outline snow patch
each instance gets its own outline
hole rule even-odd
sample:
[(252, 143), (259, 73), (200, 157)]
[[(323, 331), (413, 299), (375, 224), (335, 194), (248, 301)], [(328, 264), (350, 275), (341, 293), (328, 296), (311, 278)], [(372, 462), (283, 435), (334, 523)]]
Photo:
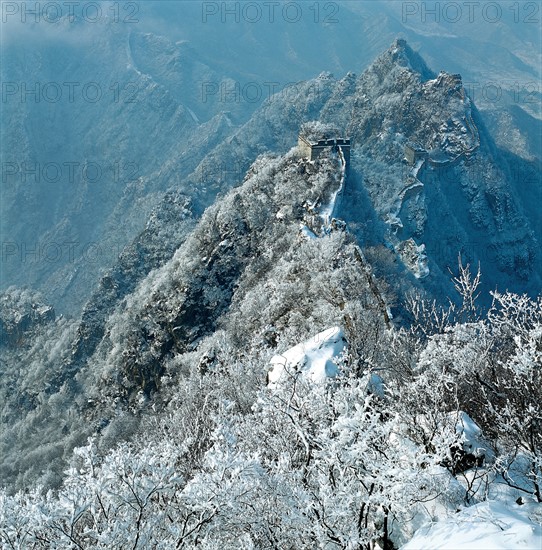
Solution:
[(290, 376), (300, 373), (305, 377), (315, 382), (322, 382), (337, 375), (338, 371), (336, 360), (345, 349), (346, 341), (343, 331), (340, 327), (333, 327), (317, 334), (309, 340), (293, 347), (282, 354), (274, 355), (270, 361), (271, 369), (268, 374), (268, 385), (273, 387), (282, 380), (286, 380)]
[(198, 124), (200, 124), (200, 121), (195, 113), (190, 108), (186, 107), (190, 115), (194, 122), (195, 122)]
[(341, 148), (339, 146), (338, 152), (341, 168), (339, 185), (335, 192), (333, 192), (328, 203), (322, 206), (320, 210), (320, 215), (326, 227), (330, 225), (338, 206), (338, 202), (344, 190), (344, 186), (346, 175), (346, 162)]
[(425, 163), (425, 159), (418, 159), (416, 163), (412, 168), (410, 172), (410, 174), (412, 177), (417, 179), (419, 171)]
[(389, 224), (390, 226), (398, 228), (403, 228), (403, 224), (401, 220), (398, 215), (394, 212), (390, 212), (387, 217), (385, 223)]
[(429, 525), (418, 530), (410, 542), (403, 546), (401, 550), (471, 550), (475, 549), (492, 550), (539, 550), (542, 546), (542, 526), (531, 518), (540, 513), (542, 505), (531, 503), (523, 505), (508, 505), (504, 503), (495, 501), (487, 501), (464, 509), (453, 516)]
[(428, 259), (425, 250), (425, 245), (420, 243), (419, 247), (412, 238), (402, 242), (396, 247), (404, 263), (411, 271), (417, 279), (422, 279), (428, 276), (430, 272), (428, 265)]
[(462, 411), (460, 411), (456, 426), (456, 432), (463, 436), (463, 447), (465, 451), (477, 455), (483, 452), (487, 452), (487, 447), (482, 438), (482, 429), (471, 419), (469, 415)]

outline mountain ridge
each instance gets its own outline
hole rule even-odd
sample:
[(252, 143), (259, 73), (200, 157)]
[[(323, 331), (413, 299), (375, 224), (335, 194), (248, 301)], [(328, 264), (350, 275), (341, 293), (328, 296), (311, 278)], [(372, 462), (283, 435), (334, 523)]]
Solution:
[[(538, 286), (535, 238), (517, 198), (513, 198), (514, 182), (507, 181), (507, 164), (499, 165), (494, 158), (496, 147), (482, 127), (480, 146), (475, 148), (468, 124), (472, 106), (457, 75), (425, 73), (425, 77), (407, 65), (420, 62), (403, 41), (396, 41), (360, 76), (349, 73), (338, 81), (329, 72), (289, 88), (267, 100), (241, 128), (230, 127), (227, 114), (218, 118), (216, 133), (225, 124), (233, 131), (226, 141), (217, 138), (178, 189), (164, 197), (144, 230), (122, 254), (116, 266), (105, 275), (84, 310), (82, 322), (61, 320), (36, 333), (31, 346), (7, 351), (4, 360), (20, 366), (26, 360), (32, 365), (28, 374), (18, 367), (2, 375), (7, 409), (15, 403), (24, 404), (25, 416), (7, 431), (2, 445), (9, 459), (2, 464), (2, 476), (21, 488), (27, 480), (39, 478), (48, 485), (60, 482), (64, 458), (89, 435), (98, 435), (106, 446), (119, 437), (130, 437), (151, 406), (160, 411), (174, 391), (175, 381), (193, 369), (218, 364), (219, 348), (259, 350), (257, 362), (261, 366), (280, 349), (285, 349), (330, 326), (364, 324), (369, 311), (378, 316), (377, 331), (386, 330), (382, 307), (371, 286), (373, 270), (381, 276), (376, 285), (391, 305), (393, 292), (402, 300), (412, 291), (424, 292), (430, 297), (457, 299), (447, 269), (457, 265), (458, 252), (472, 265), (481, 260), (487, 288), (494, 289), (496, 281), (513, 281), (524, 289)], [(338, 215), (347, 222), (347, 233), (339, 225), (321, 240), (321, 222), (311, 209), (324, 203), (341, 176), (337, 159), (333, 154), (313, 162), (300, 158), (295, 143), (301, 124), (315, 120), (332, 124), (352, 138), (351, 162)], [(459, 161), (416, 168), (404, 162), (405, 144), (414, 139)], [(43, 479), (39, 473), (44, 463), (36, 458), (13, 458), (13, 454), (44, 445), (50, 449), (42, 459), (55, 464)], [(32, 434), (32, 425), (43, 426), (47, 417), (64, 412), (51, 429)], [(176, 157), (159, 172), (164, 182), (174, 175), (179, 165)], [(49, 339), (45, 358), (40, 358), (35, 343)], [(368, 264), (359, 261), (357, 246), (367, 250)], [(491, 244), (495, 257), (481, 258)], [(16, 376), (23, 377), (12, 396)], [(406, 321), (399, 307), (397, 322)], [(18, 429), (29, 439), (14, 437)], [(281, 281), (270, 286), (266, 279)]]

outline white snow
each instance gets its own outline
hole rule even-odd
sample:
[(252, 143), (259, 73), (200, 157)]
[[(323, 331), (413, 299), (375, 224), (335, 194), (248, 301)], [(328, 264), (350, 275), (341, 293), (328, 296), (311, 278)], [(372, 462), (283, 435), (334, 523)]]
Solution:
[(270, 362), (272, 367), (268, 374), (269, 386), (274, 386), (280, 381), (299, 372), (304, 376), (315, 382), (321, 382), (328, 378), (334, 378), (338, 373), (338, 368), (335, 361), (345, 348), (346, 342), (343, 331), (340, 327), (333, 327), (317, 334), (309, 340), (293, 347), (282, 354), (273, 356)]
[(425, 185), (417, 179), (413, 184), (407, 186), (399, 193), (400, 201), (398, 202), (399, 206), (398, 205), (397, 213), (399, 212), (402, 206), (404, 200), (407, 194), (410, 194), (411, 191), (416, 191), (418, 193), (422, 191)]
[(540, 504), (509, 505), (496, 501), (486, 501), (464, 509), (450, 517), (429, 525), (418, 530), (410, 541), (401, 550), (540, 550), (542, 546), (542, 527), (540, 523), (542, 508)]
[(337, 207), (337, 202), (338, 197), (342, 194), (344, 188), (344, 184), (346, 175), (346, 164), (343, 153), (341, 148), (339, 148), (339, 156), (341, 163), (341, 169), (340, 182), (338, 187), (336, 191), (332, 194), (328, 203), (321, 206), (320, 212), (320, 216), (323, 220), (325, 227), (329, 225), (332, 219)]
[(418, 255), (416, 266), (414, 270), (414, 276), (418, 279), (422, 279), (428, 276), (430, 272), (428, 265), (428, 259), (425, 253), (425, 246), (426, 245), (422, 244), (416, 247)]
[(195, 113), (190, 108), (186, 107), (188, 111), (194, 122), (195, 122), (198, 124), (200, 124), (200, 121)]
[(385, 223), (390, 224), (388, 225), (399, 227), (397, 228), (402, 228), (403, 224), (401, 220), (396, 213), (392, 212), (389, 212)]
[(411, 176), (417, 179), (418, 174), (425, 162), (425, 159), (418, 159), (416, 163), (412, 168), (410, 172)]
[(129, 39), (127, 40), (125, 48), (127, 60), (127, 66), (126, 64), (127, 69), (131, 69), (135, 71), (139, 76), (144, 77), (145, 77), (149, 75), (144, 75), (139, 71), (135, 65), (135, 63), (132, 56), (132, 52)]
[(482, 439), (482, 431), (478, 425), (471, 419), (469, 415), (462, 411), (459, 411), (459, 417), (456, 426), (456, 431), (463, 436), (463, 447), (466, 451), (476, 455), (481, 452), (487, 454), (488, 452), (487, 446)]

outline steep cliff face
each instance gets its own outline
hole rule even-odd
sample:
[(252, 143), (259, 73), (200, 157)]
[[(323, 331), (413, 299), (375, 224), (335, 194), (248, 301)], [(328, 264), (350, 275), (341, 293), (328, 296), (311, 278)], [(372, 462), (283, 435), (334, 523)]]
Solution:
[[(481, 263), (488, 287), (502, 286), (521, 291), (535, 291), (540, 284), (541, 266), (536, 250), (539, 237), (539, 221), (530, 208), (531, 199), (538, 199), (540, 193), (533, 185), (530, 199), (518, 174), (527, 170), (527, 163), (519, 158), (504, 158), (485, 129), (474, 106), (463, 88), (460, 76), (441, 73), (436, 77), (430, 73), (416, 54), (403, 41), (398, 41), (357, 80), (356, 94), (342, 106), (349, 116), (349, 130), (358, 150), (354, 154), (353, 165), (360, 175), (376, 209), (389, 226), (388, 238), (395, 247), (409, 239), (426, 248), (430, 273), (427, 282), (429, 288), (449, 266), (454, 266), (458, 253), (462, 253), (463, 259), (473, 263)], [(421, 165), (412, 168), (403, 162), (404, 146), (409, 141), (416, 142), (428, 151), (429, 159)], [(323, 118), (333, 116), (334, 108), (330, 105)]]
[(143, 232), (122, 251), (115, 266), (104, 275), (83, 310), (72, 357), (72, 368), (85, 361), (91, 356), (104, 334), (104, 326), (108, 317), (121, 300), (133, 291), (138, 282), (154, 269), (168, 261), (194, 226), (190, 199), (179, 193), (168, 193), (151, 215)]

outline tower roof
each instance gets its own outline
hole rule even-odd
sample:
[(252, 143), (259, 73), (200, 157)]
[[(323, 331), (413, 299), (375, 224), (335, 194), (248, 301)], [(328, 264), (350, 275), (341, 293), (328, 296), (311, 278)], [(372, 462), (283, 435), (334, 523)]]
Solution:
[(299, 135), (308, 143), (312, 145), (317, 145), (319, 141), (334, 139), (340, 137), (341, 133), (337, 128), (331, 125), (322, 123), (318, 121), (309, 122), (302, 125)]

